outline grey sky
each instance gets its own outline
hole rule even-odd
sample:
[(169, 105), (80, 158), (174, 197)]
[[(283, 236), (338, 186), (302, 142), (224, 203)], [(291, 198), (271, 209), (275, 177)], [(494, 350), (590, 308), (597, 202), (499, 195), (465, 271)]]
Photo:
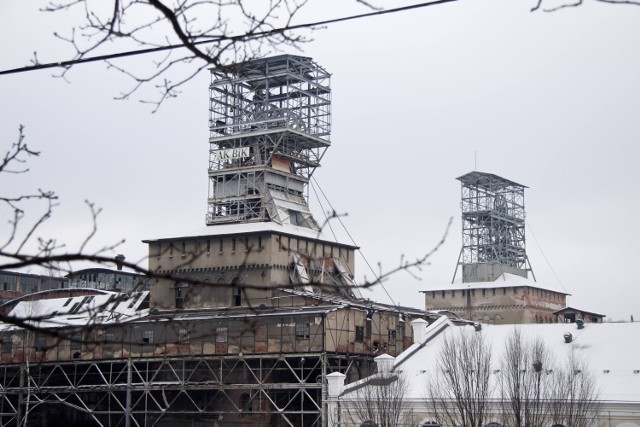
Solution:
[[(447, 242), (420, 274), (421, 282), (402, 272), (385, 284), (396, 303), (423, 307), (421, 288), (450, 282), (461, 243), (458, 176), (473, 170), (477, 151), (477, 170), (494, 173), (530, 187), (526, 192), (528, 252), (539, 283), (562, 288), (573, 295), (568, 303), (618, 319), (639, 318), (640, 282), (634, 273), (639, 254), (640, 231), (632, 218), (638, 207), (638, 171), (640, 123), (640, 7), (591, 3), (550, 14), (528, 12), (533, 2), (505, 0), (463, 0), (450, 4), (333, 26), (311, 34), (315, 40), (304, 47), (304, 52), (286, 51), (312, 57), (333, 74), (333, 140), (315, 177), (337, 211), (349, 213), (343, 220), (372, 265), (381, 262), (383, 269), (395, 268), (402, 254), (413, 259), (426, 253), (440, 238), (450, 215), (455, 217)], [(75, 245), (90, 231), (90, 214), (82, 203), (87, 198), (103, 208), (93, 248), (126, 239), (120, 250), (131, 260), (143, 259), (146, 251), (141, 239), (174, 236), (203, 226), (206, 211), (208, 139), (207, 119), (208, 73), (202, 73), (184, 87), (181, 96), (164, 104), (156, 115), (144, 104), (111, 100), (131, 82), (100, 64), (80, 66), (69, 74), (70, 85), (45, 71), (0, 77), (3, 110), (0, 119), (0, 134), (5, 146), (16, 137), (18, 124), (25, 124), (29, 145), (43, 152), (31, 165), (31, 174), (3, 180), (3, 191), (24, 191), (39, 187), (56, 190), (62, 198), (44, 233)], [(0, 34), (3, 69), (25, 64), (36, 49), (43, 61), (67, 59), (69, 49), (50, 35), (68, 27), (68, 18), (39, 12), (32, 2), (5, 1), (0, 4)], [(362, 7), (336, 0), (306, 11), (310, 20), (364, 11)], [(373, 277), (362, 262), (357, 263), (357, 277)], [(369, 296), (387, 302), (383, 292), (377, 289)], [(321, 210), (315, 202), (313, 210), (321, 220)], [(544, 257), (561, 280), (559, 284)]]

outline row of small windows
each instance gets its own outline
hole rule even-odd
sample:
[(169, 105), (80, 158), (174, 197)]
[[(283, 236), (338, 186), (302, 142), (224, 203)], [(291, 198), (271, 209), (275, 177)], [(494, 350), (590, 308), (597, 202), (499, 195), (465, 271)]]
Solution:
[[(448, 292), (452, 298), (455, 298), (457, 294), (463, 298), (469, 296), (473, 297), (476, 296), (476, 289), (469, 289), (467, 290), (463, 289), (458, 292), (456, 290), (444, 291), (446, 290), (438, 291), (432, 291), (431, 293), (432, 299), (436, 299), (438, 294), (440, 294), (442, 299), (446, 298)], [(530, 294), (544, 298), (548, 298), (557, 300), (561, 300), (561, 295), (560, 293), (531, 288)], [(497, 293), (499, 288), (491, 288), (477, 289), (478, 293), (484, 296), (490, 295), (495, 296)], [(507, 289), (511, 289), (513, 294), (517, 294), (519, 289), (518, 287), (508, 288), (504, 287), (500, 293), (503, 295), (507, 295)]]
[[(90, 346), (101, 344), (105, 350), (113, 350), (116, 344), (120, 344), (121, 340), (112, 332), (105, 332), (95, 340), (81, 334), (75, 334), (68, 337), (70, 351), (81, 351), (85, 345)], [(295, 322), (295, 337), (298, 339), (307, 340), (311, 338), (311, 322)], [(371, 338), (371, 321), (367, 320), (364, 326), (356, 326), (356, 342), (363, 342), (365, 338)], [(214, 342), (218, 344), (223, 344), (228, 342), (228, 326), (217, 326), (215, 330)], [(151, 345), (155, 343), (155, 331), (150, 329), (142, 331), (142, 335), (138, 335), (138, 343), (142, 345)], [(34, 340), (34, 348), (38, 351), (43, 351), (47, 350), (47, 335), (37, 335)], [(402, 337), (405, 329), (401, 328), (397, 331), (393, 329), (388, 330), (388, 345), (396, 345), (397, 333)], [(177, 343), (188, 343), (190, 339), (190, 334), (188, 329), (181, 328), (177, 332)], [(3, 339), (1, 342), (0, 351), (4, 354), (11, 354), (13, 348), (11, 339)], [(377, 341), (373, 343), (374, 347), (380, 345)]]
[[(201, 241), (199, 240), (194, 241), (194, 246), (193, 250), (188, 248), (187, 242), (183, 241), (178, 243), (172, 242), (165, 246), (159, 243), (157, 247), (156, 257), (161, 257), (165, 251), (168, 251), (169, 256), (173, 257), (179, 250), (179, 254), (184, 257), (188, 255), (197, 255), (204, 253), (208, 255), (212, 252), (212, 248), (217, 248), (218, 254), (223, 254), (225, 250), (225, 239), (217, 239), (213, 240), (209, 239)], [(256, 248), (251, 244), (248, 237), (242, 238), (232, 238), (227, 240), (230, 245), (230, 249), (231, 253), (236, 253), (239, 248), (244, 252), (248, 252), (251, 250), (263, 250), (263, 240), (262, 236), (258, 236)]]
[[(239, 238), (196, 240), (189, 244), (185, 241), (165, 244), (158, 243), (156, 247), (156, 255), (158, 258), (167, 252), (170, 258), (177, 254), (184, 257), (190, 255), (198, 255), (203, 253), (207, 255), (211, 254), (212, 250), (217, 250), (218, 254), (221, 255), (228, 251), (232, 254), (240, 252), (260, 251), (264, 249), (263, 237), (258, 235), (256, 241), (247, 237)], [(307, 254), (320, 250), (322, 256), (328, 255), (349, 261), (350, 259), (350, 251), (342, 248), (318, 243), (303, 239), (299, 239), (288, 237), (278, 236), (277, 243), (279, 252), (286, 251), (294, 251)]]

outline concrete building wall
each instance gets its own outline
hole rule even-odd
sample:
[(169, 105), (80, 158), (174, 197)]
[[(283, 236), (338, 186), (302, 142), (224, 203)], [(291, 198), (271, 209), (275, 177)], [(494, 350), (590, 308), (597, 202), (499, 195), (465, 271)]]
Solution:
[(467, 319), (485, 323), (500, 324), (541, 323), (550, 323), (555, 321), (554, 311), (566, 306), (566, 295), (558, 292), (533, 287), (521, 286), (513, 287), (477, 288), (457, 289), (445, 289), (429, 291), (425, 291), (425, 304), (426, 310), (436, 311), (441, 310), (447, 310)]
[[(353, 272), (355, 265), (353, 248), (307, 238), (270, 233), (258, 233), (224, 236), (188, 237), (149, 242), (149, 267), (151, 271), (164, 275), (170, 275), (177, 279), (157, 278), (151, 281), (151, 296), (150, 307), (160, 309), (191, 308), (217, 308), (241, 306), (257, 307), (263, 304), (268, 306), (279, 305), (272, 299), (275, 288), (292, 286), (291, 276), (294, 269), (294, 253), (304, 267), (311, 282), (317, 282), (324, 272), (336, 274), (335, 260), (339, 259), (341, 264), (348, 272)], [(336, 284), (327, 278), (326, 284)]]

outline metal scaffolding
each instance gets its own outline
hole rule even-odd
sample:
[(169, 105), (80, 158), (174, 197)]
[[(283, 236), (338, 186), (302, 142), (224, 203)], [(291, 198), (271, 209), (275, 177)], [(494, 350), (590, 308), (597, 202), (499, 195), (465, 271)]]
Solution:
[(319, 352), (287, 355), (242, 355), (206, 357), (202, 356), (159, 358), (135, 358), (107, 360), (46, 363), (0, 365), (1, 384), (0, 393), (0, 426), (45, 426), (49, 425), (80, 426), (214, 426), (231, 425), (322, 426), (323, 379), (326, 372), (343, 372), (348, 374), (364, 361), (342, 356), (328, 356)]
[(489, 173), (472, 172), (457, 178), (461, 183), (462, 239), (462, 246), (461, 255), (463, 264), (496, 264), (522, 270), (526, 270), (524, 192), (525, 186)]
[(210, 182), (207, 221), (208, 225), (231, 222), (272, 221), (317, 229), (308, 208), (305, 187), (330, 143), (331, 108), (330, 74), (308, 57), (284, 55), (275, 57), (250, 61), (223, 69), (211, 69), (212, 81), (210, 87), (210, 150), (209, 173)]

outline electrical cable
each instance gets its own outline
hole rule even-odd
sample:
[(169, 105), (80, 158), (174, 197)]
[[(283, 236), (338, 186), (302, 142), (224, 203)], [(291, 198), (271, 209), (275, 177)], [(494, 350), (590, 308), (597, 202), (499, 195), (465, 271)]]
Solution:
[(548, 266), (558, 282), (566, 293), (569, 294), (568, 290), (567, 289), (562, 282), (551, 265), (550, 261), (549, 261), (544, 252), (535, 235), (528, 220), (526, 222), (528, 228), (536, 244)]
[(333, 228), (331, 224), (330, 218), (329, 218), (320, 198), (317, 192), (313, 183), (314, 182), (310, 182), (311, 189), (312, 189), (320, 206), (322, 211), (325, 218), (325, 224), (328, 225), (334, 240), (337, 244), (337, 237)]
[[(434, 0), (436, 1), (427, 2), (396, 8), (332, 19), (303, 24), (293, 25), (255, 33), (235, 36), (219, 36), (213, 37), (209, 40), (193, 41), (190, 45), (195, 46), (225, 41), (239, 41), (265, 37), (290, 31), (307, 28), (332, 24), (387, 14), (395, 13), (457, 1), (458, 0)], [(0, 71), (0, 75), (6, 75), (52, 68), (65, 67), (69, 67), (74, 65), (101, 61), (177, 49), (187, 47), (183, 44), (164, 46), (102, 55), (86, 58), (81, 58), (70, 60), (39, 64)]]
[[(373, 283), (378, 283), (382, 288), (394, 306), (398, 307), (398, 305), (395, 301), (391, 296), (375, 271), (362, 252), (360, 248), (356, 249), (365, 262), (365, 263), (374, 276), (376, 281)], [(336, 212), (334, 208), (324, 192), (317, 182), (317, 180), (312, 176), (311, 178), (320, 191), (327, 202), (332, 211)], [(340, 216), (336, 216), (336, 217), (348, 236), (354, 246), (358, 246), (352, 236), (347, 229)]]

